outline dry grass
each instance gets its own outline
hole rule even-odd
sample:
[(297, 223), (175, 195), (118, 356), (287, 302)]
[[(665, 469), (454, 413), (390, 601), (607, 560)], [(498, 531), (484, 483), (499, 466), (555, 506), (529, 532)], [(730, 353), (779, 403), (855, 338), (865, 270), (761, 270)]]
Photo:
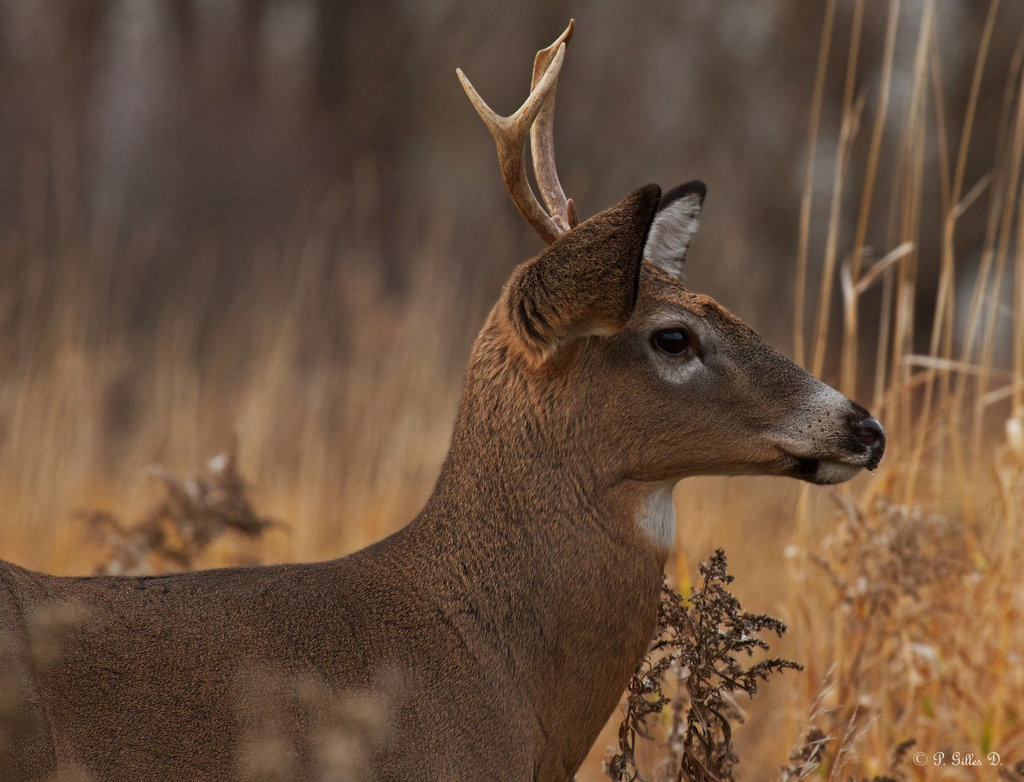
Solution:
[[(1024, 197), (1020, 191), (1024, 142), (1024, 37), (1006, 72), (1000, 139), (991, 153), (991, 172), (976, 182), (964, 181), (979, 90), (999, 3), (993, 3), (979, 41), (976, 67), (960, 124), (959, 146), (951, 152), (933, 5), (923, 5), (906, 104), (889, 106), (899, 2), (893, 2), (877, 80), (857, 84), (860, 2), (848, 40), (846, 94), (835, 151), (827, 230), (820, 250), (823, 270), (812, 332), (805, 335), (813, 172), (821, 116), (812, 110), (811, 144), (801, 222), (796, 353), (820, 374), (828, 351), (839, 346), (840, 388), (857, 398), (866, 390), (863, 379), (874, 375), (872, 410), (886, 423), (890, 444), (879, 474), (836, 490), (801, 489), (795, 503), (795, 522), (770, 549), (772, 556), (785, 557), (785, 571), (760, 563), (739, 567), (739, 590), (749, 578), (753, 594), (787, 594), (776, 603), (791, 629), (781, 651), (806, 667), (801, 675), (773, 688), (748, 711), (772, 716), (738, 729), (736, 779), (1024, 779), (1024, 659), (1024, 582), (1020, 568), (1020, 519), (1024, 505)], [(734, 525), (737, 514), (756, 524), (766, 517), (722, 498), (702, 503), (699, 512), (719, 531), (712, 540), (739, 554), (761, 537)], [(971, 210), (984, 210), (987, 227), (973, 279), (965, 274), (971, 261), (957, 234), (958, 222)], [(869, 102), (874, 100), (874, 118), (860, 182), (850, 183), (850, 163)], [(827, 57), (836, 43), (830, 2), (822, 42), (822, 59), (814, 105), (820, 107)], [(659, 738), (665, 754), (647, 760), (651, 770), (673, 757), (672, 727), (666, 723)], [(938, 278), (934, 301), (920, 301), (921, 280), (937, 265)], [(843, 317), (838, 334), (829, 312), (838, 276)], [(903, 111), (902, 135), (883, 134), (886, 113)], [(869, 225), (883, 213), (889, 219), (875, 230), (886, 244), (868, 247)], [(919, 331), (922, 304), (932, 311), (927, 334)], [(926, 166), (926, 150), (936, 150), (938, 170)], [(938, 220), (926, 216), (937, 190)], [(876, 192), (876, 183), (890, 187), (888, 202)], [(937, 264), (920, 248), (938, 246)], [(702, 553), (694, 542), (684, 539), (688, 555)], [(677, 579), (689, 589), (688, 569), (682, 567)]]
[[(736, 779), (879, 779), (934, 780), (1024, 778), (1024, 578), (1020, 567), (1024, 485), (1024, 114), (1021, 74), (1024, 47), (995, 75), (985, 56), (996, 13), (980, 36), (973, 88), (962, 104), (948, 105), (931, 3), (921, 6), (913, 71), (899, 103), (892, 99), (894, 26), (907, 21), (891, 1), (890, 30), (877, 68), (865, 69), (856, 26), (844, 42), (830, 23), (823, 34), (822, 74), (841, 45), (848, 75), (827, 205), (813, 202), (818, 147), (830, 143), (820, 111), (813, 112), (806, 191), (801, 217), (796, 354), (819, 372), (835, 365), (841, 389), (867, 402), (890, 434), (881, 470), (838, 489), (820, 489), (758, 479), (692, 479), (677, 495), (680, 539), (668, 574), (683, 594), (693, 588), (693, 565), (720, 547), (728, 551), (742, 604), (780, 616), (791, 629), (771, 650), (805, 666), (763, 686), (732, 735)], [(4, 559), (58, 573), (88, 573), (111, 558), (74, 515), (85, 508), (138, 519), (155, 502), (138, 470), (158, 462), (179, 475), (238, 435), (240, 463), (261, 514), (288, 521), (290, 533), (272, 527), (243, 554), (264, 562), (340, 556), (386, 534), (411, 518), (427, 495), (444, 452), (470, 336), (497, 292), (498, 271), (469, 289), (446, 278), (453, 227), (441, 211), (408, 267), (417, 271), (401, 293), (388, 289), (376, 267), (373, 241), (355, 232), (341, 257), (324, 258), (324, 233), (360, 223), (361, 204), (356, 197), (325, 201), (322, 220), (257, 268), (286, 269), (281, 278), (251, 281), (228, 299), (208, 279), (189, 280), (188, 295), (147, 314), (150, 330), (105, 330), (111, 312), (127, 325), (152, 282), (129, 273), (153, 248), (146, 228), (96, 220), (42, 242), (34, 229), (0, 240), (0, 264), (6, 273), (0, 313), (9, 340), (0, 351), (0, 501)], [(985, 178), (966, 182), (978, 90), (983, 78), (1006, 79), (1000, 131)], [(238, 561), (240, 551), (225, 537), (187, 562), (198, 567)], [(601, 761), (615, 740), (616, 716), (579, 774), (580, 781), (602, 779)], [(957, 226), (980, 213), (987, 227), (981, 248), (965, 247)], [(986, 762), (997, 752), (1001, 767), (963, 765), (966, 754)], [(658, 765), (657, 724), (650, 750), (637, 762)], [(828, 221), (819, 246), (811, 229), (818, 212)], [(934, 273), (935, 296), (923, 302), (920, 291)], [(809, 291), (814, 267), (821, 267), (821, 291)], [(48, 209), (28, 195), (27, 216)], [(506, 237), (491, 237), (496, 258)], [(659, 725), (671, 731), (671, 709)], [(813, 104), (821, 107), (822, 75)]]

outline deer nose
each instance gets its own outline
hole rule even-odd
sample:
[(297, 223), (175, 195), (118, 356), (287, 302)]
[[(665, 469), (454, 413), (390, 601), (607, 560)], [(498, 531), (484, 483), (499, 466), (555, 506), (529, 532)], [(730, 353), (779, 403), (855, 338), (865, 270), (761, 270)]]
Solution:
[(859, 440), (871, 448), (879, 442), (884, 443), (885, 438), (884, 431), (877, 419), (873, 417), (868, 417), (859, 421), (852, 423)]
[(879, 421), (873, 417), (868, 416), (851, 421), (852, 427), (857, 437), (870, 451), (870, 459), (867, 465), (867, 469), (874, 469), (881, 460), (885, 447), (885, 433)]

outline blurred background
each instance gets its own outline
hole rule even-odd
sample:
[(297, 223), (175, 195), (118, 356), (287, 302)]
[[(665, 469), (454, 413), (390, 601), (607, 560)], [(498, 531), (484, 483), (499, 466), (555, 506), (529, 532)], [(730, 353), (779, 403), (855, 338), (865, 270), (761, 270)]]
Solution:
[[(497, 112), (510, 114), (527, 95), (533, 55), (577, 18), (558, 92), (556, 146), (562, 183), (586, 217), (650, 180), (667, 187), (698, 177), (710, 188), (700, 232), (689, 255), (688, 286), (712, 295), (749, 322), (777, 347), (887, 414), (886, 425), (910, 427), (908, 412), (884, 394), (909, 355), (931, 355), (935, 322), (947, 356), (969, 355), (978, 331), (989, 333), (986, 378), (1012, 382), (980, 415), (981, 427), (1000, 432), (1018, 376), (1012, 294), (1020, 156), (1016, 146), (1024, 4), (1017, 2), (662, 0), (523, 3), (291, 0), (0, 0), (0, 554), (22, 565), (64, 573), (90, 573), (98, 562), (75, 512), (105, 507), (129, 518), (147, 503), (146, 465), (186, 472), (237, 440), (239, 463), (261, 511), (290, 525), (203, 563), (336, 557), (378, 538), (411, 519), (428, 494), (444, 453), (471, 341), (512, 268), (543, 246), (507, 200), (490, 139), (454, 77), (458, 65)], [(694, 528), (677, 557), (684, 573), (725, 538), (742, 568), (775, 578), (752, 537), (781, 557), (798, 489), (746, 479), (729, 485), (732, 496), (762, 495), (745, 510), (714, 503), (723, 483), (709, 478), (681, 503), (698, 518), (730, 519)], [(856, 299), (860, 318), (844, 339), (840, 263), (869, 264), (911, 242), (897, 261), (914, 272), (896, 289), (868, 285)], [(843, 355), (862, 354), (859, 370), (841, 378)], [(943, 231), (947, 214), (960, 203), (956, 231)], [(985, 328), (970, 330), (972, 306)]]
[[(579, 25), (559, 90), (558, 144), (562, 176), (585, 214), (600, 210), (640, 183), (706, 179), (712, 194), (693, 280), (729, 299), (756, 321), (756, 305), (770, 298), (773, 313), (790, 312), (797, 218), (807, 158), (808, 122), (826, 3), (788, 2), (594, 2), (581, 9), (562, 3), (341, 3), (322, 0), (40, 0), (0, 4), (0, 96), (4, 138), (0, 192), (4, 228), (45, 249), (87, 238), (102, 225), (111, 236), (117, 278), (140, 277), (146, 289), (127, 311), (106, 314), (110, 330), (148, 334), (165, 310), (180, 310), (199, 273), (217, 300), (240, 297), (241, 278), (267, 276), (282, 290), (299, 262), (282, 263), (281, 248), (319, 227), (327, 266), (353, 265), (354, 245), (371, 255), (390, 293), (407, 287), (423, 237), (441, 220), (449, 221), (453, 239), (445, 265), (455, 278), (504, 275), (510, 263), (538, 247), (517, 222), (496, 179), (490, 144), (452, 74), (461, 64), (493, 106), (509, 113), (524, 98), (533, 51), (556, 35), (578, 9)], [(964, 0), (935, 3), (934, 43), (940, 49), (947, 139), (957, 139), (988, 4)], [(1020, 4), (1003, 3), (990, 45), (966, 179), (973, 183), (989, 167), (1010, 60), (1024, 17)], [(841, 36), (831, 47), (814, 187), (823, 227), (843, 104), (848, 42)], [(923, 0), (909, 0), (900, 6), (887, 126), (894, 138), (902, 128), (913, 79)], [(867, 126), (876, 105), (888, 8), (870, 8), (863, 14), (859, 60), (854, 72)], [(836, 3), (834, 27), (849, 37), (856, 2)], [(788, 337), (792, 324), (763, 317), (762, 329)], [(870, 134), (864, 131), (849, 165), (862, 166)], [(960, 228), (965, 247), (979, 244), (978, 225)], [(496, 258), (492, 242), (497, 231), (508, 233)], [(876, 201), (882, 214), (889, 204), (884, 192)]]

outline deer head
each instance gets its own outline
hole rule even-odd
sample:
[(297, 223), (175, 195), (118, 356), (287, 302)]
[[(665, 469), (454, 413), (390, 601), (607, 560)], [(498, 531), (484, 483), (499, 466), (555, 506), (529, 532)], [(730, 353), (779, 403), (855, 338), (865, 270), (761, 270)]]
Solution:
[[(746, 324), (709, 297), (686, 290), (679, 276), (696, 229), (707, 190), (701, 182), (688, 182), (663, 194), (655, 184), (639, 189), (611, 208), (579, 224), (572, 199), (566, 198), (554, 169), (552, 110), (557, 79), (573, 23), (556, 42), (536, 56), (531, 96), (512, 117), (500, 117), (489, 109), (460, 70), (464, 88), (495, 139), (504, 180), (517, 208), (551, 246), (516, 269), (485, 326), (470, 365), (471, 394), (498, 410), (510, 389), (519, 388), (543, 411), (544, 423), (532, 428), (534, 438), (547, 440), (543, 452), (560, 453), (559, 442), (580, 442), (585, 471), (607, 485), (627, 480), (658, 488), (695, 474), (765, 474), (789, 476), (820, 484), (838, 483), (879, 464), (886, 443), (883, 429), (867, 411), (773, 350)], [(528, 180), (524, 150), (528, 132), (533, 149), (533, 166), (544, 206), (535, 197)]]

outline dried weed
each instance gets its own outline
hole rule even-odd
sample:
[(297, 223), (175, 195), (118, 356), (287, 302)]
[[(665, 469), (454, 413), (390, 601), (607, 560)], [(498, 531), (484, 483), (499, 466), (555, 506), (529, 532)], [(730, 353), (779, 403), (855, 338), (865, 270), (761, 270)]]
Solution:
[(237, 471), (236, 444), (232, 444), (228, 451), (211, 459), (204, 474), (183, 481), (163, 469), (155, 468), (152, 473), (162, 484), (165, 493), (141, 519), (130, 525), (123, 524), (118, 517), (106, 511), (85, 512), (80, 515), (108, 552), (96, 570), (97, 574), (114, 575), (144, 575), (194, 569), (198, 559), (216, 539), (231, 531), (249, 538), (259, 538), (269, 527), (284, 526), (279, 522), (261, 517), (254, 510), (247, 495), (247, 485)]
[(759, 635), (767, 630), (783, 636), (787, 626), (769, 615), (746, 613), (726, 587), (735, 579), (727, 572), (725, 553), (719, 548), (707, 563), (701, 563), (702, 585), (687, 598), (664, 585), (659, 609), (656, 639), (629, 684), (617, 752), (606, 760), (607, 776), (619, 782), (649, 779), (642, 774), (637, 761), (637, 738), (654, 739), (649, 721), (670, 707), (671, 724), (664, 742), (666, 756), (652, 778), (667, 780), (731, 780), (734, 765), (740, 761), (734, 749), (732, 722), (742, 722), (744, 715), (733, 696), (740, 691), (752, 697), (757, 691), (758, 683), (787, 668), (801, 670), (799, 663), (779, 658), (763, 659), (746, 668), (741, 661), (758, 651), (767, 652), (770, 646)]

